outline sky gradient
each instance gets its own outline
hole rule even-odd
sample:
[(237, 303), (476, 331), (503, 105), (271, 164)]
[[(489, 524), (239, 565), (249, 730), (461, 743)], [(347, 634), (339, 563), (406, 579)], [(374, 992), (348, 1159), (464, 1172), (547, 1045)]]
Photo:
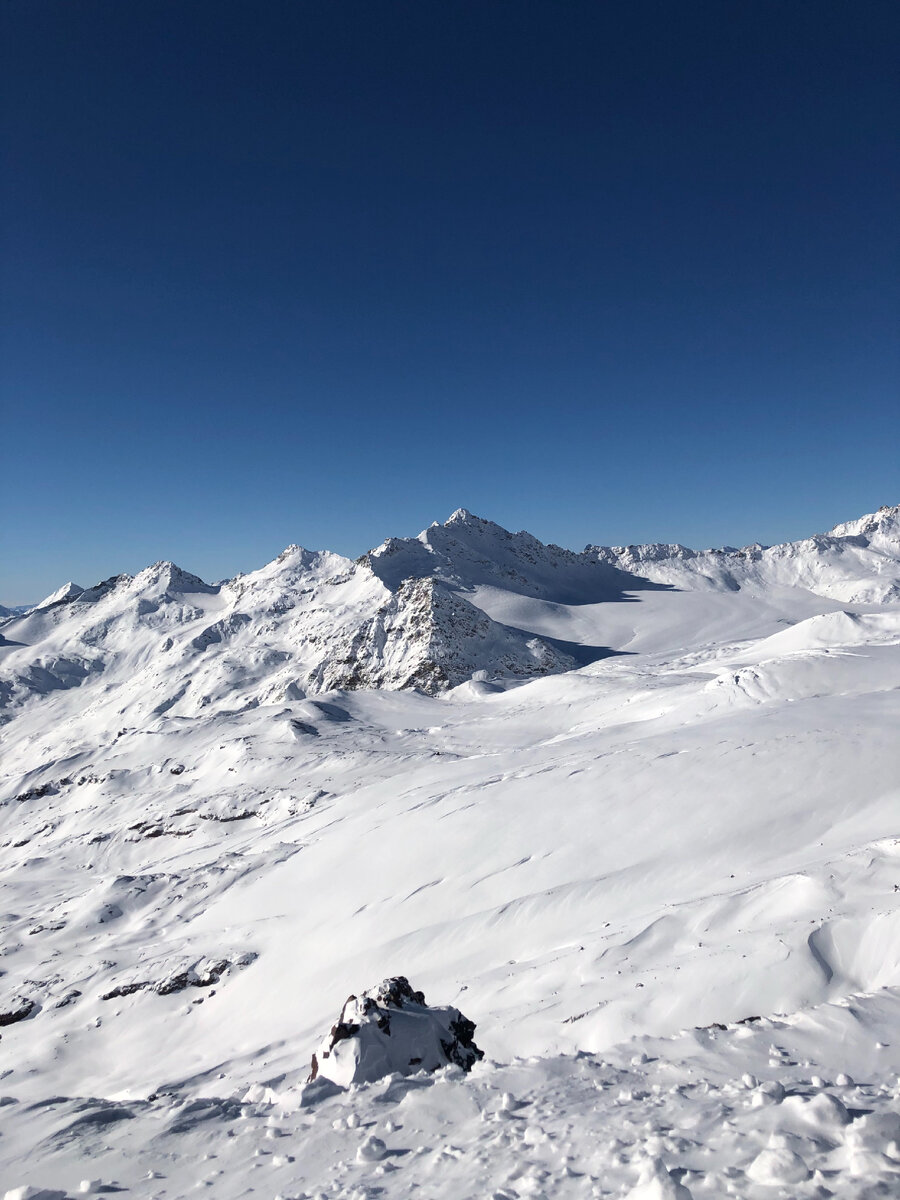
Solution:
[(674, 540), (697, 546), (794, 539), (900, 499), (900, 155), (900, 7), (894, 2), (627, 2), (235, 0), (11, 0), (2, 7), (2, 507), (0, 602), (33, 602), (70, 577), (83, 585), (167, 557), (211, 580), (259, 566), (290, 542), (356, 555), (390, 535), (411, 534), (459, 506), (564, 545)]

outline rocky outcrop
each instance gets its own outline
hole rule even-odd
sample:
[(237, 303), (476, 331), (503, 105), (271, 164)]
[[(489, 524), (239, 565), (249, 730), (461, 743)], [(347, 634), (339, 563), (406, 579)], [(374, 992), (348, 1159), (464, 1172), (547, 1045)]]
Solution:
[(17, 995), (5, 1003), (0, 1003), (0, 1026), (8, 1026), (27, 1019), (36, 1009), (36, 1003), (29, 998)]
[(309, 1080), (326, 1079), (342, 1087), (378, 1080), (391, 1073), (410, 1074), (455, 1065), (467, 1072), (484, 1054), (474, 1043), (475, 1024), (454, 1007), (432, 1007), (426, 1004), (422, 991), (414, 991), (404, 976), (385, 979), (380, 985), (346, 1001), (339, 1018), (312, 1058)]
[(483, 611), (433, 578), (405, 580), (386, 604), (346, 639), (343, 644), (321, 664), (312, 682), (324, 689), (389, 688), (415, 688), (434, 695), (469, 679), (480, 669), (492, 678), (525, 679), (574, 668), (578, 664), (546, 641), (492, 621)]

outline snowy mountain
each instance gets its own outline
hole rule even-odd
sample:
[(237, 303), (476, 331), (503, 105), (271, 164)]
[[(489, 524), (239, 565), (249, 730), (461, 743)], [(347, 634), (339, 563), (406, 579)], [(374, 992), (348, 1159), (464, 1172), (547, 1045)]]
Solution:
[[(900, 509), (890, 508), (783, 547), (697, 552), (667, 545), (566, 551), (460, 511), (414, 538), (389, 540), (358, 561), (292, 546), (260, 570), (214, 586), (166, 562), (83, 589), (72, 583), (0, 625), (0, 1112), (0, 1188), (123, 1188), (140, 1197), (283, 1195), (578, 1197), (889, 1197), (900, 1181), (897, 1024), (900, 1019)], [(464, 1076), (458, 1067), (406, 1076), (370, 1030), (393, 1074), (343, 1090), (328, 1075), (307, 1084), (311, 1053), (343, 1041), (334, 1014), (361, 1025), (381, 982), (404, 975), (443, 1014), (466, 1013), (485, 1057)], [(456, 1016), (429, 1023), (429, 1062)], [(357, 1063), (342, 1043), (335, 1061)]]
[[(845, 604), (887, 603), (900, 598), (900, 519), (895, 507), (805, 541), (769, 548), (697, 552), (676, 546), (589, 548), (581, 554), (542, 544), (526, 532), (513, 534), (462, 509), (414, 539), (390, 539), (355, 563), (336, 555), (290, 547), (262, 570), (213, 587), (171, 563), (157, 563), (133, 577), (121, 574), (85, 590), (70, 582), (23, 616), (6, 618), (0, 626), (5, 652), (0, 665), (0, 704), (8, 708), (49, 692), (100, 681), (108, 693), (111, 681), (127, 680), (128, 688), (116, 698), (136, 720), (162, 713), (185, 716), (333, 689), (416, 687), (433, 695), (478, 675), (501, 682), (566, 671), (632, 646), (631, 603), (665, 620), (685, 606), (646, 593), (667, 589), (744, 592), (748, 596), (777, 598), (786, 620), (822, 611), (822, 600)], [(642, 620), (642, 634), (654, 622)]]
[(746, 590), (758, 595), (773, 587), (801, 588), (819, 596), (847, 604), (885, 603), (900, 600), (900, 506), (884, 506), (875, 513), (834, 527), (827, 533), (769, 548), (757, 544), (740, 549), (726, 548), (717, 550), (695, 551), (679, 545), (656, 544), (624, 547), (587, 547), (585, 554), (595, 555), (599, 561), (676, 587), (721, 590)]

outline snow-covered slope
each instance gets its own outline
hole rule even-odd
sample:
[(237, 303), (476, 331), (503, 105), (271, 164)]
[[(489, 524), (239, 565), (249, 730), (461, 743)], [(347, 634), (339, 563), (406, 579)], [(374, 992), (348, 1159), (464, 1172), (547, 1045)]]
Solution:
[(404, 579), (434, 577), (454, 588), (469, 591), (480, 586), (492, 586), (562, 604), (579, 604), (620, 599), (625, 591), (654, 586), (595, 558), (543, 543), (526, 532), (512, 533), (461, 508), (442, 525), (435, 523), (416, 538), (390, 538), (362, 560), (393, 591)]
[[(896, 1127), (900, 964), (900, 606), (883, 585), (900, 556), (893, 509), (766, 553), (735, 588), (707, 576), (707, 558), (684, 558), (685, 582), (627, 575), (618, 553), (573, 555), (462, 513), (414, 538), (387, 543), (358, 563), (293, 547), (259, 571), (213, 587), (167, 563), (60, 596), (0, 626), (4, 698), (0, 787), (0, 1189), (29, 1183), (75, 1191), (83, 1177), (172, 1200), (206, 1184), (218, 1198), (259, 1195), (518, 1196), (747, 1197), (890, 1197), (900, 1177)], [(310, 1058), (347, 998), (396, 975), (475, 1021), (485, 1060), (469, 1074), (396, 1078), (344, 1094), (305, 1084)], [(865, 602), (833, 599), (841, 566)]]

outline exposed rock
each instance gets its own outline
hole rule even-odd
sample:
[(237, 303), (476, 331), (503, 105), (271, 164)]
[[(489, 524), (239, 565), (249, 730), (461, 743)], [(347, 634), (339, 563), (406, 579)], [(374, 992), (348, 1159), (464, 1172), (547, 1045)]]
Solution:
[(165, 978), (155, 982), (151, 980), (135, 981), (118, 985), (100, 996), (101, 1001), (128, 996), (145, 989), (149, 989), (159, 995), (168, 995), (182, 991), (192, 987), (208, 988), (216, 984), (231, 967), (243, 968), (254, 962), (257, 957), (256, 952), (246, 952), (232, 959), (206, 959), (172, 972)]
[(412, 989), (407, 979), (401, 976), (385, 979), (380, 985), (346, 1001), (339, 1018), (312, 1058), (309, 1080), (326, 1079), (344, 1087), (354, 1083), (371, 1082), (392, 1073), (411, 1074), (420, 1071), (433, 1071), (452, 1064), (467, 1072), (484, 1055), (474, 1042), (475, 1024), (454, 1007), (432, 1007), (426, 1004), (423, 993)]
[(129, 996), (150, 986), (149, 981), (143, 981), (128, 984), (120, 985), (101, 995), (100, 999), (105, 1001), (118, 998)]
[(11, 1001), (0, 1007), (0, 1026), (7, 1026), (26, 1019), (34, 1012), (36, 1005), (34, 1001), (26, 997), (14, 996)]
[(66, 1007), (75, 1002), (82, 994), (80, 990), (76, 989), (70, 989), (65, 995), (56, 1002), (54, 1007), (58, 1009)]
[(156, 985), (154, 990), (161, 995), (165, 995), (180, 991), (190, 987), (209, 987), (218, 981), (231, 964), (226, 960), (218, 960), (191, 967), (183, 971), (177, 972), (164, 981)]
[(13, 797), (15, 802), (25, 802), (34, 799), (38, 799), (57, 794), (62, 787), (71, 785), (72, 781), (70, 778), (66, 777), (54, 781), (50, 781), (27, 790)]
[(489, 673), (503, 678), (522, 679), (575, 668), (576, 662), (545, 641), (491, 620), (483, 611), (434, 578), (407, 579), (373, 617), (361, 624), (320, 666), (313, 681), (324, 689), (415, 688), (434, 695), (470, 679), (474, 672), (487, 666)]

